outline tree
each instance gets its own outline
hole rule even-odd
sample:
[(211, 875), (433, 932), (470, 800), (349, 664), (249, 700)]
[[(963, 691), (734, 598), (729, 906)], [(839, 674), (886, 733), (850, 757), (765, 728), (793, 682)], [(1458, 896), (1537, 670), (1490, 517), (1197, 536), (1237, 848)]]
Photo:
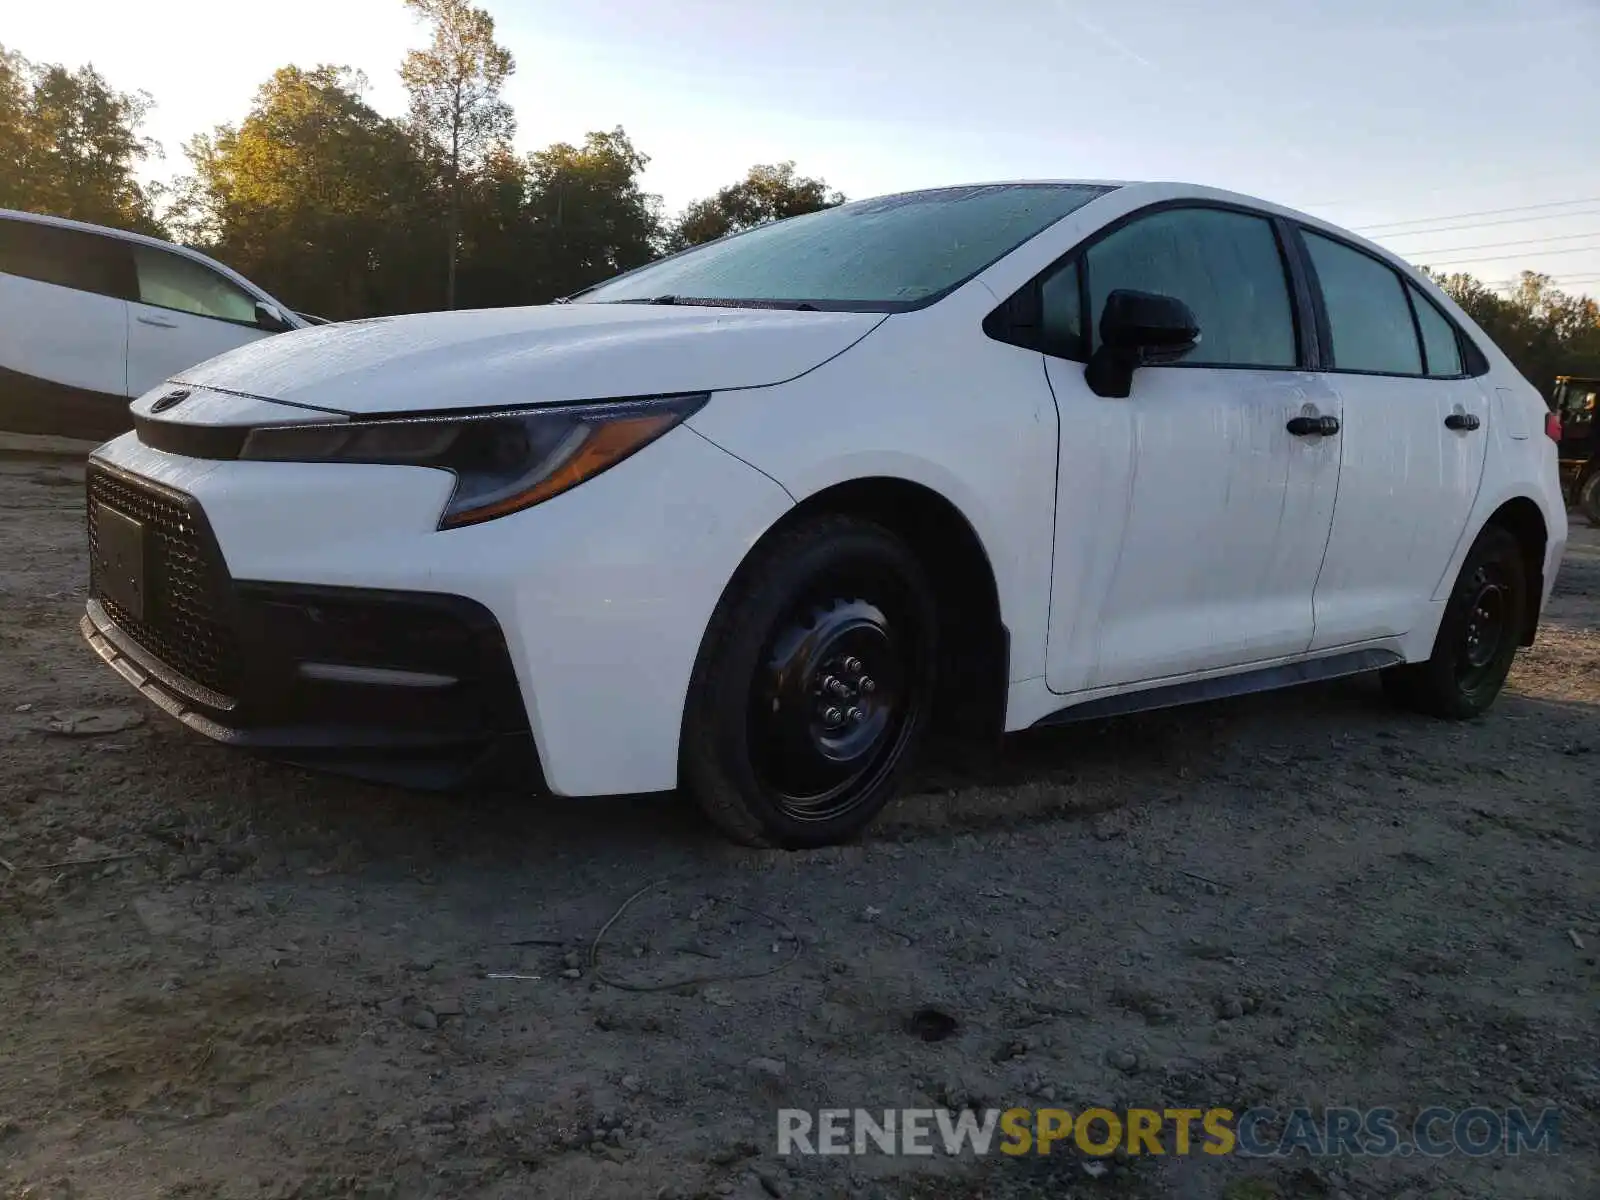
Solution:
[(463, 178), (480, 169), (495, 149), (508, 143), (514, 130), (513, 110), (499, 98), (503, 85), (516, 68), (512, 54), (494, 41), (494, 18), (463, 0), (405, 0), (407, 8), (432, 27), (429, 49), (408, 51), (400, 73), (410, 97), (410, 121), (427, 160), (435, 169), (445, 197), (448, 250), (445, 307), (455, 308), (457, 264), (460, 249)]
[(1600, 305), (1588, 297), (1572, 296), (1553, 287), (1549, 276), (1525, 270), (1509, 295), (1502, 295), (1467, 273), (1444, 274), (1430, 272), (1443, 289), (1501, 349), (1524, 376), (1548, 397), (1558, 374), (1600, 375)]
[(226, 125), (192, 140), (187, 149), (196, 174), (180, 185), (170, 219), (191, 242), (201, 245), (296, 306), (334, 319), (438, 306), (439, 292), (426, 286), (428, 273), (415, 248), (414, 229), (435, 222), (422, 165), (404, 126), (375, 112), (362, 99), (366, 78), (349, 68), (322, 66), (310, 71), (285, 66), (259, 89), (249, 115), (237, 127)]
[(0, 46), (0, 207), (26, 208), (28, 178), (25, 172), (28, 140), (28, 115), (30, 96), (30, 64), (21, 55)]
[(73, 70), (54, 64), (38, 65), (0, 46), (0, 207), (19, 208), (144, 232), (161, 232), (153, 212), (151, 192), (135, 179), (136, 166), (159, 150), (138, 132), (152, 102), (148, 94), (119, 92), (89, 65)]
[(538, 300), (544, 301), (573, 292), (648, 262), (657, 256), (662, 230), (659, 198), (642, 191), (639, 178), (648, 161), (619, 126), (609, 132), (589, 132), (581, 148), (561, 142), (529, 155), (530, 185), (527, 211), (537, 235), (533, 261)]
[(721, 189), (711, 197), (695, 201), (688, 206), (675, 224), (669, 240), (671, 248), (676, 249), (709, 241), (768, 222), (836, 206), (846, 199), (840, 192), (830, 190), (825, 181), (797, 175), (794, 162), (787, 161), (776, 165), (758, 165), (751, 167), (744, 180)]

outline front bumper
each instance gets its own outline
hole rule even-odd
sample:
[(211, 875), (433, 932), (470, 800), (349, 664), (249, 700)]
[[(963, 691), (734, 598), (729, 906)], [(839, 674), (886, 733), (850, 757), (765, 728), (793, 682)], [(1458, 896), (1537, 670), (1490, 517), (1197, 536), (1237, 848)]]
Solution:
[[(273, 582), (296, 592), (319, 589), (457, 597), (492, 615), (503, 637), (544, 785), (557, 796), (636, 794), (675, 787), (683, 707), (702, 635), (729, 579), (756, 541), (794, 504), (792, 498), (768, 477), (681, 425), (613, 469), (531, 509), (472, 526), (440, 532), (437, 522), (454, 484), (448, 473), (419, 467), (210, 460), (156, 449), (130, 433), (97, 449), (91, 460), (189, 503), (195, 527), (209, 530), (236, 590)], [(208, 668), (205, 611), (190, 609), (201, 663), (187, 674)], [(211, 716), (219, 726), (244, 730), (237, 718)]]
[[(387, 590), (236, 581), (230, 577), (204, 513), (191, 497), (97, 461), (87, 469), (92, 594), (79, 627), (91, 647), (147, 698), (190, 728), (217, 741), (307, 765), (409, 786), (444, 788), (472, 784), (514, 783), (543, 790), (537, 757), (504, 637), (488, 608), (462, 596)], [(112, 582), (107, 510), (138, 521), (144, 541), (140, 581), (133, 597)]]

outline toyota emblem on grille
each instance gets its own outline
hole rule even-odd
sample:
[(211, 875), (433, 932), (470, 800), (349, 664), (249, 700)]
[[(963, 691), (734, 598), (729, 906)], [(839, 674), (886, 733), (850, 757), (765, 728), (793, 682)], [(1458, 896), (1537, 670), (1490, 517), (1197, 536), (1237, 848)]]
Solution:
[(187, 390), (180, 389), (166, 393), (153, 403), (150, 412), (155, 413), (160, 413), (170, 410), (185, 401), (192, 394)]

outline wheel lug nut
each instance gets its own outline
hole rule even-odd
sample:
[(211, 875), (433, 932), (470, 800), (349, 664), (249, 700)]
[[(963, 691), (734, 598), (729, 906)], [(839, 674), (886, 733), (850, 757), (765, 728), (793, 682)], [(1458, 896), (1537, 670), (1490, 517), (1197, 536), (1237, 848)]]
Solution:
[(849, 720), (853, 723), (859, 723), (863, 721), (865, 717), (865, 713), (859, 707), (851, 706), (846, 714)]
[(842, 723), (845, 718), (845, 714), (837, 706), (830, 706), (824, 711), (822, 715), (824, 723), (830, 726), (836, 726)]
[(874, 680), (869, 676), (863, 675), (858, 682), (859, 691), (869, 694), (875, 691), (876, 685)]
[(825, 680), (823, 685), (826, 691), (836, 697), (843, 698), (850, 694), (850, 688), (843, 682), (829, 675)]
[(861, 671), (863, 665), (860, 660), (854, 657), (847, 657), (843, 664), (843, 668), (848, 672), (853, 673), (857, 673)]

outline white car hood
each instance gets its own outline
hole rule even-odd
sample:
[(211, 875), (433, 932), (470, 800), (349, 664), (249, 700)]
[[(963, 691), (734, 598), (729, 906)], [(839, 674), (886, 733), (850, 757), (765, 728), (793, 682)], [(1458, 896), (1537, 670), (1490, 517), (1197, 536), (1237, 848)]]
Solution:
[(782, 382), (812, 369), (860, 340), (884, 319), (882, 314), (677, 306), (574, 304), (422, 314), (331, 324), (261, 339), (182, 372), (171, 382), (352, 415), (520, 405), (756, 387)]

